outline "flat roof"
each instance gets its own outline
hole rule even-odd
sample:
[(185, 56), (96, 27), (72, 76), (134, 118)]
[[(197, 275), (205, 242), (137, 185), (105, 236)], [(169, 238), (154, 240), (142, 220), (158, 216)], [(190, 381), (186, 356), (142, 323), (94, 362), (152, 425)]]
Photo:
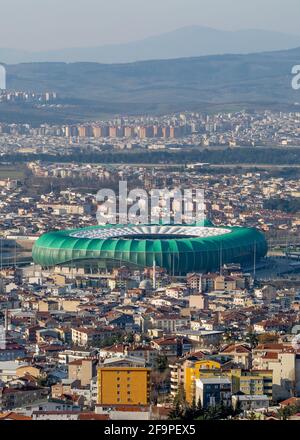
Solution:
[(237, 400), (250, 401), (255, 401), (259, 400), (262, 401), (266, 400), (269, 401), (269, 399), (267, 395), (237, 395), (235, 396), (231, 396), (233, 397), (239, 399)]
[(214, 377), (210, 378), (205, 378), (197, 379), (196, 381), (196, 385), (199, 384), (231, 384), (231, 380), (229, 378), (217, 377)]

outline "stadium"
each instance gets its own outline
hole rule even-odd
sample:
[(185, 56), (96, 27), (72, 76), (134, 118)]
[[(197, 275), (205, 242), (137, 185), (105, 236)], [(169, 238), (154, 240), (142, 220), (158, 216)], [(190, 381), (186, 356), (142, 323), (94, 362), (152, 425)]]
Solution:
[(267, 243), (263, 233), (253, 228), (231, 227), (217, 227), (206, 221), (202, 226), (196, 225), (114, 225), (96, 226), (79, 229), (49, 232), (43, 235), (35, 242), (32, 254), (34, 263), (38, 264), (45, 268), (50, 268), (56, 266), (81, 267), (87, 270), (109, 270), (122, 265), (136, 269), (148, 267), (155, 265), (166, 269), (170, 274), (179, 275), (184, 275), (190, 272), (201, 272), (205, 273), (219, 269), (221, 264), (238, 263), (244, 266), (249, 265), (253, 266), (254, 258), (256, 262), (267, 254)]

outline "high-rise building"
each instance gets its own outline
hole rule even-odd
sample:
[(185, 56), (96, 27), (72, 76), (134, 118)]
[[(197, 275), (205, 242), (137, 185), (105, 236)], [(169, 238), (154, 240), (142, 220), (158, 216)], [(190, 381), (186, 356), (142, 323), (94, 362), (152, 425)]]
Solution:
[(124, 129), (124, 136), (129, 138), (133, 137), (134, 133), (134, 131), (132, 127), (128, 126), (127, 125)]
[(98, 404), (107, 405), (148, 405), (150, 401), (150, 368), (130, 367), (125, 367), (117, 366), (115, 367), (100, 367), (98, 370)]
[(95, 138), (99, 138), (102, 137), (102, 131), (100, 126), (95, 126), (97, 127), (93, 127), (93, 135)]
[(110, 126), (109, 129), (109, 137), (114, 138), (118, 137), (117, 136), (117, 127), (114, 126)]
[(79, 135), (78, 132), (78, 128), (75, 126), (66, 126), (65, 129), (65, 136), (68, 137), (75, 137)]
[(170, 127), (168, 126), (164, 127), (162, 129), (162, 137), (165, 138), (169, 138), (170, 136)]
[(105, 125), (101, 127), (101, 131), (102, 137), (109, 137), (109, 126)]
[(147, 137), (146, 128), (147, 127), (140, 127), (139, 134), (140, 139), (145, 139)]
[(86, 127), (84, 126), (79, 126), (78, 129), (78, 136), (81, 137), (86, 137)]
[(162, 130), (161, 126), (154, 125), (153, 128), (153, 137), (162, 137)]

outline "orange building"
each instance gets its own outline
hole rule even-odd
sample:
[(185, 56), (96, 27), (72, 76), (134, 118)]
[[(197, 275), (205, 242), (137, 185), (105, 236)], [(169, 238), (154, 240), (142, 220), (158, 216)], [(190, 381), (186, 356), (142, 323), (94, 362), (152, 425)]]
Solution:
[(100, 367), (98, 370), (98, 404), (107, 405), (149, 405), (150, 401), (150, 368), (130, 367)]

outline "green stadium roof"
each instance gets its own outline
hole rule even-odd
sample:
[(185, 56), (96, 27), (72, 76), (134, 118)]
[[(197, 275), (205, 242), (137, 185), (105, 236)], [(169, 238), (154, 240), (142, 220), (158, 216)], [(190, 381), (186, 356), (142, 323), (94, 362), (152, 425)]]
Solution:
[(231, 227), (216, 227), (207, 221), (204, 226), (197, 224), (192, 226), (184, 225), (114, 225), (96, 226), (80, 229), (50, 232), (43, 235), (35, 242), (33, 249), (33, 259), (35, 263), (45, 267), (50, 267), (60, 265), (101, 265), (107, 267), (125, 265), (139, 268), (152, 267), (154, 260), (157, 266), (164, 267), (170, 272), (176, 274), (185, 274), (189, 272), (208, 272), (219, 268), (221, 264), (232, 263), (253, 264), (255, 254), (257, 259), (265, 256), (267, 252), (267, 243), (263, 233), (253, 228)]

